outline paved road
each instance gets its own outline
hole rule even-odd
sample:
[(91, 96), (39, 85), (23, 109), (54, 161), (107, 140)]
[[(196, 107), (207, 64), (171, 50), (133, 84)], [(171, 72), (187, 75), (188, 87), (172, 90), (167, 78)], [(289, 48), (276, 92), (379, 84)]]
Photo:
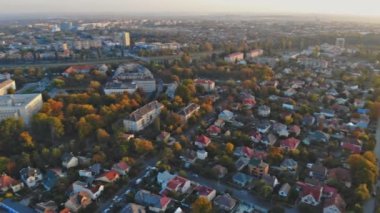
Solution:
[(144, 165), (140, 172), (139, 173), (136, 177), (130, 180), (128, 184), (124, 186), (120, 189), (118, 191), (115, 195), (106, 201), (100, 203), (97, 212), (102, 212), (106, 209), (113, 203), (112, 199), (117, 196), (119, 196), (119, 197), (124, 194), (127, 189), (132, 187), (132, 184), (134, 184), (136, 180), (143, 177), (146, 172), (146, 168), (155, 166), (158, 160), (157, 156), (153, 158), (148, 160), (142, 160), (142, 161)]
[[(88, 65), (122, 63), (135, 62), (133, 61), (139, 60), (144, 62), (148, 62), (153, 61), (158, 62), (166, 60), (172, 60), (181, 58), (182, 54), (178, 54), (176, 55), (161, 56), (149, 57), (139, 57), (134, 55), (129, 57), (121, 58), (114, 58), (94, 59), (82, 61), (49, 61), (27, 62), (19, 62), (3, 64), (0, 63), (0, 68), (5, 68), (9, 69), (16, 68), (33, 68), (31, 67), (37, 68), (41, 67), (46, 68), (62, 67), (74, 65)], [(195, 53), (191, 54), (193, 59), (198, 59), (214, 54), (212, 53), (218, 54), (222, 51), (215, 51), (213, 52), (205, 52)]]
[[(379, 119), (377, 124), (376, 135), (376, 145), (374, 151), (378, 160), (378, 167), (380, 167), (380, 119)], [(363, 206), (363, 209), (364, 213), (370, 213), (375, 212), (376, 202), (376, 198), (372, 197), (371, 199), (366, 202)], [(378, 180), (376, 185), (377, 185), (378, 188), (380, 185), (380, 181)]]

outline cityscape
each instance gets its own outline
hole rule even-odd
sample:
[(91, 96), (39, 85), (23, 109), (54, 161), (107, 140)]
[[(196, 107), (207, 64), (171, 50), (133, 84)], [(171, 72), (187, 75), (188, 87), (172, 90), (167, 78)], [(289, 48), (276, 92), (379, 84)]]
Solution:
[[(96, 1), (86, 9), (87, 0), (79, 0), (71, 16), (67, 11), (76, 3), (67, 0), (68, 9), (56, 10), (64, 4), (41, 0), (10, 3), (0, 0), (0, 60), (0, 212), (23, 213), (53, 213), (100, 212), (143, 213), (147, 212), (192, 213), (380, 213), (380, 19), (371, 8), (380, 9), (380, 4), (371, 0), (351, 0), (340, 8), (319, 9), (328, 4), (327, 0), (321, 0), (321, 6), (289, 0), (288, 5), (284, 3), (236, 0), (233, 4), (226, 0), (183, 1), (164, 0), (160, 3), (149, 0), (129, 1), (124, 13), (123, 3)], [(157, 10), (141, 7), (144, 2)], [(203, 7), (212, 5), (216, 7), (208, 10)]]

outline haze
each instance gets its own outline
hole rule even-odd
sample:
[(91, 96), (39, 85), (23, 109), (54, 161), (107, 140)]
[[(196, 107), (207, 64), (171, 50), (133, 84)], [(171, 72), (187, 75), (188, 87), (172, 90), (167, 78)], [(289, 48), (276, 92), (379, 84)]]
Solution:
[(173, 13), (268, 13), (297, 13), (304, 14), (313, 13), (324, 14), (347, 15), (372, 16), (379, 16), (380, 4), (380, 0), (264, 0), (169, 0), (63, 0), (0, 0), (0, 13), (4, 15), (31, 14), (45, 13), (54, 14), (81, 13), (148, 13), (152, 14)]

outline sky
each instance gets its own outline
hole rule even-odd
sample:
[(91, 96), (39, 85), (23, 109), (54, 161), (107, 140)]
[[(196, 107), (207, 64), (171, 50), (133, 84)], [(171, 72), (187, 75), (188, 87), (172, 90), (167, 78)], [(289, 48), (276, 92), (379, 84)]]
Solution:
[(271, 14), (276, 13), (287, 14), (292, 13), (311, 14), (325, 14), (369, 16), (380, 16), (380, 0), (0, 0), (0, 14), (7, 15), (37, 14), (46, 13), (50, 14), (85, 13), (95, 13), (140, 14), (198, 14), (229, 13), (234, 14), (241, 13), (248, 14), (269, 13)]

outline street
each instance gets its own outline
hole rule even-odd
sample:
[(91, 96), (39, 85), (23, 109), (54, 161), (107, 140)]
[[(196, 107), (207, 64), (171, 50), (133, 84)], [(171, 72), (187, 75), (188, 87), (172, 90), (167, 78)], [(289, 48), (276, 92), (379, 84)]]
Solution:
[[(375, 212), (376, 202), (376, 197), (371, 197), (363, 206), (363, 212), (366, 213), (370, 213)], [(374, 152), (376, 155), (377, 159), (380, 159), (380, 118), (377, 123), (376, 134), (376, 145), (374, 151)], [(380, 185), (380, 183), (379, 178), (376, 185), (378, 188)], [(380, 166), (380, 162), (378, 160), (378, 166)]]
[(110, 207), (110, 206), (113, 202), (113, 200), (112, 200), (114, 197), (123, 195), (128, 188), (129, 188), (134, 184), (136, 180), (143, 177), (145, 173), (147, 168), (155, 166), (158, 160), (157, 156), (153, 158), (148, 160), (143, 160), (143, 162), (144, 166), (136, 177), (130, 180), (129, 179), (129, 183), (120, 189), (118, 191), (113, 197), (104, 202), (101, 202), (101, 204), (99, 204), (98, 212), (102, 212)]

